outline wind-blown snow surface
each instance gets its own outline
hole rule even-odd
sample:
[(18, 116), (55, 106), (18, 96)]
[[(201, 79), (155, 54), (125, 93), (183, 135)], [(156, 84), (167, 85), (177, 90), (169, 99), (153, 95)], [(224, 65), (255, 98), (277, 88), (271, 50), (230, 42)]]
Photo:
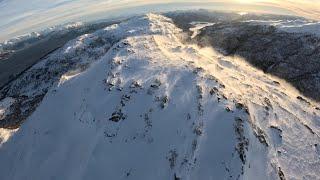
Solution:
[(299, 94), (286, 84), (253, 68), (240, 59), (226, 57), (207, 49), (200, 49), (195, 46), (182, 44), (179, 38), (181, 30), (175, 27), (171, 20), (160, 15), (149, 14), (143, 17), (134, 18), (126, 22), (108, 27), (91, 35), (85, 35), (79, 40), (65, 46), (63, 50), (72, 50), (92, 40), (91, 36), (112, 37), (119, 40), (100, 59), (95, 62), (84, 72), (71, 76), (63, 76), (58, 85), (52, 87), (40, 105), (15, 134), (0, 146), (0, 179), (124, 179), (276, 179), (280, 178), (295, 179), (319, 179), (320, 159), (320, 111), (315, 102), (305, 102), (296, 98)]

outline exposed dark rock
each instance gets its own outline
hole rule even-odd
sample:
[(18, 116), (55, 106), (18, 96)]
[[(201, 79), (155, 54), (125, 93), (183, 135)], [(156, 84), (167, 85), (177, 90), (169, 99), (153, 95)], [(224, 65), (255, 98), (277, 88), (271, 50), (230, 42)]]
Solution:
[(224, 109), (228, 112), (232, 112), (233, 111), (229, 108), (231, 107), (227, 107)]
[(166, 107), (169, 101), (169, 100), (168, 96), (163, 96), (160, 100), (160, 107), (163, 109)]
[(178, 176), (176, 175), (178, 174), (174, 174), (174, 180), (180, 180), (182, 179)]
[(140, 82), (135, 81), (131, 84), (130, 88), (142, 88), (142, 84), (141, 86)]
[(201, 136), (203, 133), (203, 123), (201, 123), (195, 127), (194, 130), (194, 134), (198, 135), (196, 136)]
[(305, 102), (305, 103), (310, 105), (310, 102), (309, 102), (304, 98), (300, 96), (298, 96), (297, 99), (303, 102)]
[(171, 150), (170, 149), (169, 154), (167, 158), (169, 160), (170, 168), (173, 169), (175, 167), (178, 155), (176, 151), (177, 150)]
[(235, 105), (236, 108), (239, 109), (243, 109), (244, 107), (245, 106), (241, 103), (237, 102)]
[(126, 115), (123, 113), (122, 112), (121, 108), (120, 110), (113, 112), (111, 118), (109, 118), (109, 120), (115, 122), (120, 122), (118, 121), (122, 120), (126, 119)]
[(243, 126), (244, 121), (240, 118), (236, 118), (235, 121), (234, 129), (237, 137), (238, 142), (235, 148), (239, 156), (239, 157), (243, 164), (247, 163), (246, 162), (246, 151), (248, 151), (249, 142), (248, 138), (245, 137), (244, 130), (244, 124)]
[(39, 104), (42, 100), (44, 96), (44, 94), (40, 94), (32, 98), (30, 98), (26, 96), (15, 97), (15, 101), (16, 100), (10, 108), (11, 112), (2, 119), (0, 121), (0, 128), (13, 129), (19, 128), (19, 127), (35, 110), (38, 106)]
[(285, 176), (280, 166), (278, 169), (278, 175), (280, 179), (281, 180), (286, 180)]
[(255, 127), (255, 129), (254, 133), (256, 137), (257, 137), (260, 142), (261, 143), (268, 147), (269, 145), (266, 139), (266, 135), (262, 129), (258, 127)]
[(304, 125), (308, 130), (311, 134), (315, 134), (315, 133), (312, 128), (311, 129), (308, 125), (304, 124)]

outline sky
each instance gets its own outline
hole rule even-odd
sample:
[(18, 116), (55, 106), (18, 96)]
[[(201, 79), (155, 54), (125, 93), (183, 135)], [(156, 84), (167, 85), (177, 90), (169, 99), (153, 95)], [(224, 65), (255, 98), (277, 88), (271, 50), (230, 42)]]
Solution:
[(204, 0), (200, 1), (188, 0), (106, 0), (0, 0), (0, 41), (19, 35), (33, 31), (37, 31), (44, 28), (72, 21), (91, 21), (138, 13), (144, 13), (152, 11), (161, 11), (182, 9), (203, 8), (218, 10), (229, 10), (270, 13), (294, 15), (297, 15), (316, 20), (320, 20), (320, 0)]

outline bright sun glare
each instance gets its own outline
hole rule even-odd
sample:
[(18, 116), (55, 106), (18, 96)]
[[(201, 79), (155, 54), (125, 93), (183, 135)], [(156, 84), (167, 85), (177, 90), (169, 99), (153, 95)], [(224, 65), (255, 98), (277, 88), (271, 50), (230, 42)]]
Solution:
[(247, 4), (257, 2), (260, 0), (236, 0), (240, 3), (245, 3)]

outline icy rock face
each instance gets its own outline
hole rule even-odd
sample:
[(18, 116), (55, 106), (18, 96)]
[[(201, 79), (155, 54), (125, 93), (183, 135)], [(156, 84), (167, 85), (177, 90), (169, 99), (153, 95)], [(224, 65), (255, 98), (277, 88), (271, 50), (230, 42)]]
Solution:
[(227, 55), (237, 55), (242, 57), (250, 63), (266, 72), (286, 80), (294, 86), (305, 95), (315, 100), (320, 101), (320, 96), (318, 95), (320, 91), (320, 76), (319, 72), (320, 66), (320, 38), (315, 35), (310, 34), (292, 33), (283, 31), (279, 31), (276, 27), (267, 25), (254, 25), (248, 22), (227, 22), (223, 23), (219, 23), (212, 26), (203, 28), (202, 31), (197, 38), (198, 43), (203, 46), (210, 45), (221, 50)]
[[(160, 15), (150, 14), (142, 17), (136, 17), (122, 23), (108, 27), (92, 34), (81, 36), (33, 67), (7, 89), (3, 97), (7, 97), (12, 92), (31, 99), (48, 90), (41, 103), (14, 135), (0, 146), (0, 168), (4, 173), (0, 173), (0, 179), (143, 179), (257, 179), (317, 179), (319, 174), (319, 119), (320, 113), (317, 102), (302, 102), (296, 98), (299, 94), (275, 79), (241, 61), (207, 49), (201, 49), (196, 46), (183, 44), (178, 37), (181, 32), (170, 19)], [(33, 81), (26, 82), (38, 69), (43, 79), (38, 86), (34, 86)], [(49, 73), (42, 73), (45, 67), (46, 71), (57, 70), (59, 75), (47, 77)]]

